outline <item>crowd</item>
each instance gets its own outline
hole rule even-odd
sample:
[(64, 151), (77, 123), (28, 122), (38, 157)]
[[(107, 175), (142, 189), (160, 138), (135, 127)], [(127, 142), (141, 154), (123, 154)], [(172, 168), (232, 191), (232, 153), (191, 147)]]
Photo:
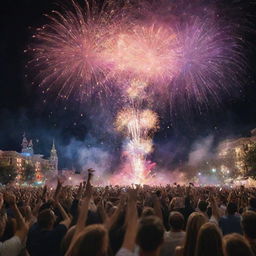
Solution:
[(132, 185), (128, 187), (113, 186), (99, 187), (93, 187), (91, 179), (92, 175), (89, 171), (88, 179), (77, 187), (66, 186), (59, 181), (55, 190), (46, 186), (42, 188), (9, 186), (0, 189), (0, 256), (16, 256), (20, 255), (41, 256), (115, 256), (246, 256), (256, 256), (256, 188), (247, 188), (243, 187), (231, 188), (208, 187), (180, 186), (148, 186)]

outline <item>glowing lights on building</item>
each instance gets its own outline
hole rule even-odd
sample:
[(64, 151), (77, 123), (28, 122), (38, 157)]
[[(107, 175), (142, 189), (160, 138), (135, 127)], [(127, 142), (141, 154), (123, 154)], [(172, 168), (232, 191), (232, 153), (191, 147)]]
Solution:
[(0, 162), (5, 164), (14, 166), (16, 170), (17, 174), (15, 181), (18, 185), (24, 182), (23, 173), (25, 171), (26, 165), (29, 165), (33, 168), (35, 176), (34, 183), (37, 185), (43, 184), (45, 182), (46, 176), (53, 175), (57, 175), (58, 169), (58, 158), (56, 149), (54, 143), (51, 150), (49, 159), (45, 159), (43, 155), (39, 154), (34, 154), (33, 145), (32, 140), (28, 141), (24, 133), (21, 146), (21, 153), (14, 151), (4, 151), (0, 150)]

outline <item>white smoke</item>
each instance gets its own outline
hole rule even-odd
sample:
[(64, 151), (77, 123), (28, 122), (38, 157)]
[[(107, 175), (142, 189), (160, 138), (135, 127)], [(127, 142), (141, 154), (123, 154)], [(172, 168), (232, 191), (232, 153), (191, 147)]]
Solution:
[(90, 135), (86, 137), (84, 141), (80, 141), (73, 139), (71, 141), (67, 147), (66, 146), (65, 153), (66, 157), (71, 158), (69, 159), (75, 158), (75, 163), (76, 161), (79, 165), (82, 171), (89, 169), (87, 168), (92, 168), (96, 170), (99, 175), (108, 172), (111, 167), (112, 160), (112, 156), (104, 146), (96, 141), (97, 140)]
[(212, 149), (214, 138), (212, 135), (207, 136), (207, 137), (200, 140), (197, 140), (192, 146), (192, 150), (189, 154), (188, 161), (188, 165), (195, 165), (204, 160), (212, 156)]

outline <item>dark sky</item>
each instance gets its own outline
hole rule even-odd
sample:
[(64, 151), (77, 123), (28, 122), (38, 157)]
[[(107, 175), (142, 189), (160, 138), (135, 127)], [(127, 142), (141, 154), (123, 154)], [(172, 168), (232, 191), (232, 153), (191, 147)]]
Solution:
[[(54, 0), (9, 0), (1, 2), (0, 11), (0, 116), (0, 150), (19, 150), (23, 132), (34, 141), (36, 153), (44, 153), (47, 157), (54, 137), (61, 161), (61, 167), (67, 167), (76, 166), (76, 148), (71, 155), (66, 155), (66, 147), (73, 141), (83, 142), (88, 146), (91, 142), (100, 147), (103, 146), (118, 157), (121, 144), (119, 137), (108, 131), (99, 130), (98, 124), (99, 120), (107, 125), (110, 121), (106, 119), (104, 112), (88, 110), (82, 105), (77, 103), (61, 102), (57, 104), (45, 103), (39, 91), (24, 75), (28, 72), (25, 68), (27, 58), (23, 51), (31, 41), (31, 37), (35, 28), (43, 24), (44, 20), (42, 13), (48, 13), (54, 6)], [(256, 48), (252, 38), (256, 36), (251, 33), (248, 37), (248, 45), (245, 50), (248, 57), (248, 70), (243, 88), (234, 92), (232, 97), (223, 98), (223, 105), (219, 107), (211, 106), (209, 111), (201, 114), (197, 112), (186, 116), (178, 116), (170, 118), (166, 109), (166, 115), (162, 115), (161, 130), (155, 135), (156, 150), (155, 157), (161, 158), (161, 145), (165, 151), (165, 157), (171, 159), (175, 162), (186, 159), (188, 153), (195, 142), (210, 135), (214, 136), (216, 142), (226, 137), (248, 135), (249, 131), (256, 126), (256, 95), (255, 78)], [(246, 1), (226, 1), (227, 6), (241, 3), (245, 5)], [(88, 133), (93, 139), (88, 138)], [(101, 129), (107, 129), (103, 125)], [(256, 20), (254, 16), (251, 21)]]

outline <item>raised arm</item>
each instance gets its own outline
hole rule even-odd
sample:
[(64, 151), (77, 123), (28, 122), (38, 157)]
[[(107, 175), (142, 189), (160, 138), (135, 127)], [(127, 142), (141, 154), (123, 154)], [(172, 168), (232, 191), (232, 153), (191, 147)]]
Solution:
[(61, 215), (63, 220), (59, 223), (65, 225), (67, 229), (68, 229), (71, 223), (71, 219), (65, 210), (62, 206), (58, 200), (56, 203), (56, 207), (57, 207)]
[(216, 200), (216, 198), (212, 195), (211, 194), (209, 199), (211, 204), (212, 210), (212, 216), (215, 217), (216, 220), (218, 221), (220, 217), (220, 215)]
[(133, 251), (135, 244), (136, 237), (137, 233), (138, 220), (137, 211), (137, 190), (131, 189), (129, 192), (128, 202), (127, 206), (126, 219), (126, 230), (124, 239), (122, 247), (130, 251)]
[(17, 224), (17, 229), (15, 233), (15, 236), (19, 237), (22, 242), (24, 241), (27, 235), (28, 231), (28, 225), (26, 224), (24, 219), (17, 206), (16, 201), (16, 197), (11, 193), (5, 195), (5, 201), (9, 204), (12, 209), (15, 216), (15, 217)]
[(92, 187), (90, 182), (92, 175), (89, 173), (86, 186), (85, 192), (85, 196), (82, 201), (82, 204), (79, 211), (79, 215), (75, 230), (73, 237), (70, 244), (69, 248), (66, 253), (65, 256), (71, 256), (71, 252), (74, 245), (80, 232), (84, 229), (88, 214), (90, 200), (92, 195)]
[(107, 229), (109, 229), (115, 224), (119, 217), (121, 212), (125, 205), (126, 197), (123, 193), (120, 198), (120, 201), (117, 208), (110, 218), (108, 220), (105, 225)]

